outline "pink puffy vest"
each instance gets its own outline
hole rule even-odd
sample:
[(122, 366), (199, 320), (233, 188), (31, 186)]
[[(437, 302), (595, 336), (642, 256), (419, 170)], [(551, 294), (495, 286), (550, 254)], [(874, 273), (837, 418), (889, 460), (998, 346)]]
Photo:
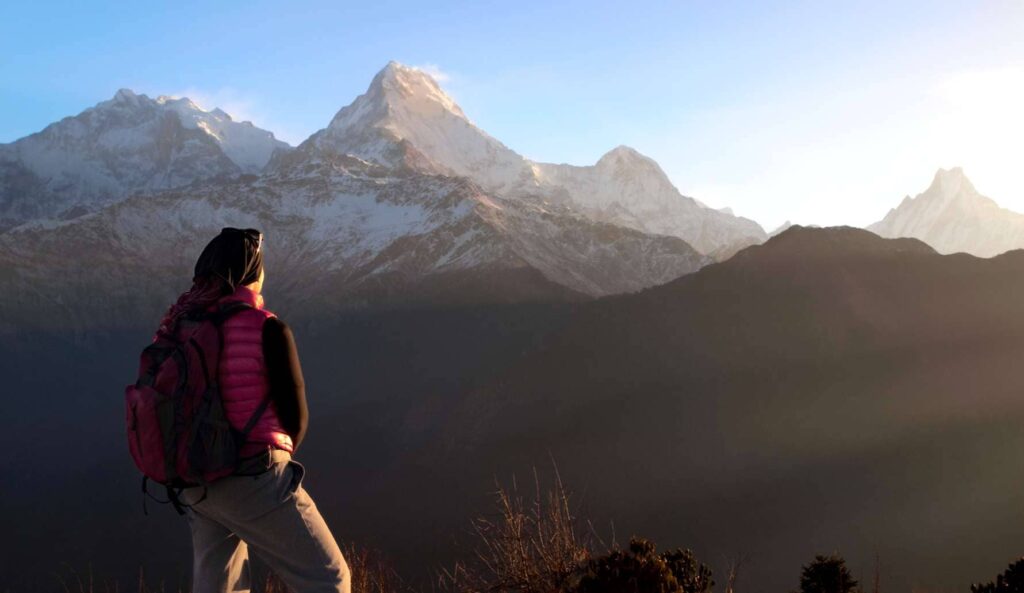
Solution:
[[(219, 367), (219, 380), (227, 418), (234, 428), (242, 430), (260, 404), (270, 391), (263, 353), (262, 334), (264, 321), (275, 315), (264, 309), (262, 295), (240, 286), (233, 294), (222, 298), (220, 302), (239, 301), (247, 302), (253, 307), (235, 314), (222, 324), (223, 346)], [(275, 404), (271, 402), (249, 435), (247, 443), (240, 452), (242, 457), (253, 456), (265, 451), (268, 446), (293, 452), (293, 443), (291, 437), (281, 426)]]

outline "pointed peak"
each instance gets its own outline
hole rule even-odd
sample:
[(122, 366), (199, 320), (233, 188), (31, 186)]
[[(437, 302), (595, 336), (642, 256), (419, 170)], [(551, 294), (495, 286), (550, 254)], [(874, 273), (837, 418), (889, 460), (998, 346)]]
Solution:
[(437, 81), (427, 72), (421, 69), (403, 64), (392, 60), (374, 77), (367, 92), (367, 96), (375, 96), (390, 105), (403, 104), (440, 104), (444, 109), (464, 118), (466, 117), (454, 100), (443, 91)]
[(413, 71), (413, 68), (395, 60), (391, 60), (381, 69), (380, 73), (389, 73), (396, 75)]
[(390, 60), (378, 73), (373, 80), (390, 78), (391, 79), (404, 79), (411, 80), (424, 79), (436, 86), (438, 82), (429, 73), (419, 68), (406, 65), (394, 60)]
[(396, 61), (391, 61), (375, 75), (366, 92), (336, 114), (328, 128), (345, 129), (367, 123), (367, 119), (378, 122), (395, 114), (412, 115), (416, 117), (433, 116), (446, 112), (463, 119), (467, 119), (460, 107), (441, 88), (435, 79), (428, 73), (420, 69), (402, 64)]
[(931, 184), (927, 192), (938, 192), (944, 195), (950, 196), (961, 192), (976, 193), (976, 191), (961, 167), (953, 167), (949, 169), (940, 168), (936, 173)]
[(443, 94), (436, 80), (427, 72), (392, 60), (373, 77), (370, 87), (371, 91), (376, 88), (395, 90), (401, 90), (401, 87), (408, 87), (408, 90), (414, 90), (420, 86), (428, 88), (432, 91)]
[(965, 179), (966, 177), (963, 171), (962, 167), (956, 166), (958, 167), (952, 167), (948, 169), (940, 168), (937, 171), (935, 177), (937, 179), (951, 180), (952, 179)]

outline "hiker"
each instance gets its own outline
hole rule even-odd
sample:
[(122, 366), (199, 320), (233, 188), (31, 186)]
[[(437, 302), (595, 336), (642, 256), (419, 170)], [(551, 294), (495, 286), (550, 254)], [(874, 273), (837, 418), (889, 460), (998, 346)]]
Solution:
[(193, 593), (250, 591), (249, 547), (292, 589), (300, 593), (351, 592), (349, 568), (331, 532), (301, 482), (305, 469), (291, 458), (305, 436), (308, 415), (302, 374), (291, 329), (264, 307), (261, 291), (264, 280), (262, 233), (253, 229), (225, 228), (204, 249), (195, 266), (193, 286), (171, 306), (162, 321), (157, 334), (173, 335), (180, 320), (231, 306), (239, 309), (220, 323), (222, 342), (218, 373), (223, 410), (234, 431), (247, 432), (234, 473), (205, 485), (181, 489), (180, 499), (191, 528), (194, 554)]

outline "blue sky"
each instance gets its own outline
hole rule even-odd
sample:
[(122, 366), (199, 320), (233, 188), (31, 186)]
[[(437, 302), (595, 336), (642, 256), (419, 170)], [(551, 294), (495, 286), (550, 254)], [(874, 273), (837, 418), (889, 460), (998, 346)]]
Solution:
[(963, 166), (979, 190), (1007, 206), (1024, 212), (1024, 175), (1019, 175), (1024, 147), (1024, 3), (1020, 2), (575, 2), (251, 2), (67, 2), (8, 3), (0, 11), (0, 142), (9, 142), (112, 96), (121, 86), (152, 95), (188, 95), (207, 108), (218, 107), (273, 131), (293, 145), (326, 124), (337, 110), (364, 90), (375, 72), (392, 59), (430, 69), (475, 123), (520, 153), (537, 160), (589, 164), (616, 145), (627, 144), (656, 159), (681, 191), (716, 207), (728, 206), (770, 228), (788, 219), (805, 224), (869, 224), (906, 195), (924, 191), (937, 167)]

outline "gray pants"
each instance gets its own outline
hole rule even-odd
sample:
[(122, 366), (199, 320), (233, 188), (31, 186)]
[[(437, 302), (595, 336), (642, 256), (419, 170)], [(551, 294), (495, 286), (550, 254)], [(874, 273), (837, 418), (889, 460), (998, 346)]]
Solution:
[(301, 484), (304, 468), (296, 461), (280, 461), (263, 473), (252, 476), (230, 476), (216, 481), (207, 488), (206, 499), (199, 500), (203, 493), (201, 488), (189, 488), (182, 493), (182, 501), (193, 506), (187, 513), (192, 533), (194, 556), (192, 593), (248, 592), (250, 588), (248, 553), (249, 546), (296, 593), (350, 593), (351, 581), (348, 567), (336, 542), (314, 503)]

